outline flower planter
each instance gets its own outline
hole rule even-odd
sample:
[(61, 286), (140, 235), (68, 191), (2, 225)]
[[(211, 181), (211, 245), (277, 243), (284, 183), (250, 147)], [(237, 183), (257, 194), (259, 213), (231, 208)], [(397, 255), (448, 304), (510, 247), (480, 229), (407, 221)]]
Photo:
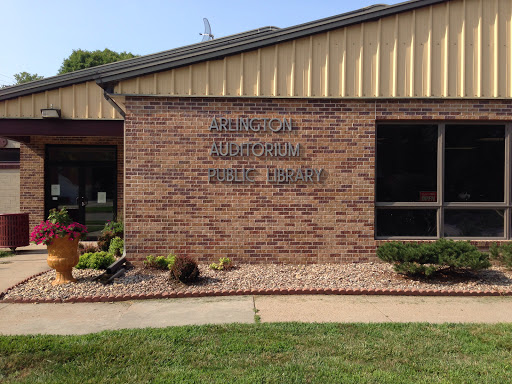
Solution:
[(53, 285), (68, 284), (66, 283), (76, 282), (72, 275), (72, 269), (79, 262), (78, 247), (79, 238), (71, 239), (69, 234), (64, 237), (56, 237), (52, 239), (51, 243), (47, 245), (48, 255), (47, 262), (50, 267), (56, 270), (56, 277), (52, 284)]

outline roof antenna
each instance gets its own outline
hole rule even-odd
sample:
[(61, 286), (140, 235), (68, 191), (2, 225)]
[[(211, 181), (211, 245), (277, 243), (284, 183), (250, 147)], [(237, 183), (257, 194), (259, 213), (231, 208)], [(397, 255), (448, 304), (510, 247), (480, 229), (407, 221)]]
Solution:
[(214, 39), (214, 35), (211, 32), (211, 28), (209, 22), (207, 18), (203, 18), (204, 24), (204, 29), (205, 29), (204, 33), (200, 33), (201, 36), (203, 36), (202, 42), (212, 40)]

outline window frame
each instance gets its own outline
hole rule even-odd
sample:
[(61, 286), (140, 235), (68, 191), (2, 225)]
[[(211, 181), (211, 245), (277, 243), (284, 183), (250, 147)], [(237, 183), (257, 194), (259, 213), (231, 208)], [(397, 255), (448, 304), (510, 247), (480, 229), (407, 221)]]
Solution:
[(19, 164), (20, 162), (20, 148), (10, 147), (6, 148), (0, 148), (0, 151), (6, 151), (15, 152), (17, 156), (16, 155), (17, 159), (15, 160), (5, 160), (0, 157), (0, 164)]
[[(446, 210), (454, 209), (481, 210), (497, 209), (504, 210), (504, 218), (503, 237), (473, 237), (459, 236), (455, 237), (447, 236), (446, 238), (457, 240), (469, 240), (488, 241), (507, 240), (511, 238), (511, 224), (512, 200), (511, 193), (512, 167), (510, 163), (511, 156), (512, 124), (507, 122), (491, 121), (451, 121), (447, 122), (423, 121), (394, 121), (392, 122), (376, 122), (375, 149), (375, 179), (374, 191), (375, 201), (374, 224), (374, 236), (376, 240), (434, 240), (444, 237), (444, 214)], [(437, 125), (438, 132), (437, 149), (437, 202), (377, 202), (377, 168), (378, 154), (377, 143), (379, 126), (392, 125)], [(477, 125), (504, 126), (504, 202), (445, 202), (444, 196), (445, 144), (446, 125)], [(379, 208), (394, 209), (436, 209), (437, 215), (437, 236), (377, 236), (377, 212)]]

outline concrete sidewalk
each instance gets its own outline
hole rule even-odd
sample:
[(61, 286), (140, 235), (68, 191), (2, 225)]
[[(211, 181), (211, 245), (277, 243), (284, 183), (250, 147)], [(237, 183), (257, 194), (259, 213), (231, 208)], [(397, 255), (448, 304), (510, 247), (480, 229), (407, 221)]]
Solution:
[(263, 296), (255, 297), (255, 305), (262, 322), (362, 322), (366, 323), (387, 322), (472, 323), (489, 323), (512, 322), (512, 297), (458, 297), (418, 296), (340, 295), (309, 295), (307, 296)]
[[(174, 326), (193, 324), (276, 322), (401, 322), (459, 323), (463, 322), (482, 323), (512, 322), (512, 297), (458, 297), (321, 295), (284, 296), (240, 296), (150, 300), (139, 300), (109, 303), (20, 304), (0, 303), (0, 334), (83, 334), (115, 329)], [(46, 263), (46, 247), (32, 246), (21, 249), (17, 256), (0, 258), (0, 292), (35, 274), (49, 269)]]
[(47, 254), (47, 250), (45, 245), (29, 245), (31, 246), (17, 248), (16, 255), (7, 257), (0, 258), (0, 292), (3, 292), (9, 288), (31, 276), (50, 269), (46, 262)]
[(512, 297), (430, 297), (306, 295), (304, 296), (246, 296), (169, 299), (104, 303), (44, 304), (0, 304), (0, 334), (83, 334), (115, 329), (175, 326), (194, 324), (253, 323), (257, 321), (255, 312), (262, 322), (357, 322), (374, 323), (378, 322), (487, 323), (512, 322)]

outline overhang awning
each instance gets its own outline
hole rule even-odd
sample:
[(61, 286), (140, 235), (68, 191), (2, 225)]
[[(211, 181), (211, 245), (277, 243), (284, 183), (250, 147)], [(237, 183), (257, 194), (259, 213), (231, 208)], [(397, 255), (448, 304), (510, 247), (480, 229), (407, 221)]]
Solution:
[(19, 138), (31, 136), (91, 136), (122, 137), (124, 130), (124, 120), (80, 120), (50, 119), (0, 119), (0, 136), (5, 137), (12, 138), (18, 141), (27, 141)]

